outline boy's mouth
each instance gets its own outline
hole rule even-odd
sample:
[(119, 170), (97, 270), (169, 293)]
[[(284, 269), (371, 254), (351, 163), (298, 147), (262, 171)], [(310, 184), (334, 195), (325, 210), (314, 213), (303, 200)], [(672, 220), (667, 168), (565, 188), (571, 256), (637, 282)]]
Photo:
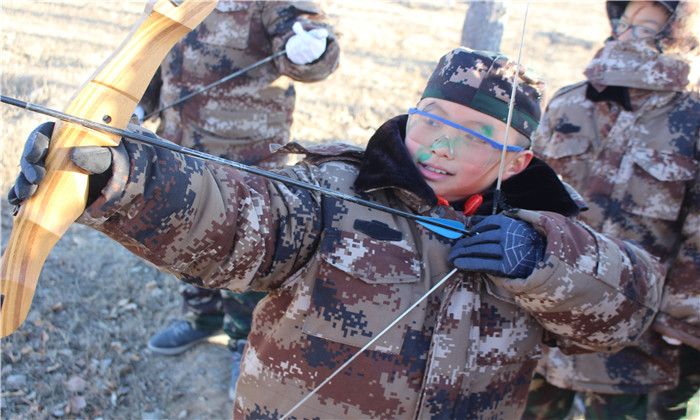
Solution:
[(435, 180), (439, 179), (444, 177), (454, 175), (442, 169), (424, 163), (420, 163), (419, 168), (420, 171), (423, 176), (428, 179)]

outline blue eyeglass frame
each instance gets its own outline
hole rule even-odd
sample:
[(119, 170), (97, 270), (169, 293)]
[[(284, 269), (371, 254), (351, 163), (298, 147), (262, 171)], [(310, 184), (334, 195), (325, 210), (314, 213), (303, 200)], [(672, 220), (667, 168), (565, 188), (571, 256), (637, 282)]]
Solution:
[[(449, 126), (466, 132), (488, 143), (492, 147), (498, 150), (503, 150), (504, 145), (493, 140), (475, 131), (446, 119), (420, 110), (414, 107), (408, 109), (408, 114), (418, 114), (435, 120), (443, 123)], [(525, 150), (525, 148), (519, 146), (509, 145), (505, 146), (507, 151), (511, 151), (516, 152)]]

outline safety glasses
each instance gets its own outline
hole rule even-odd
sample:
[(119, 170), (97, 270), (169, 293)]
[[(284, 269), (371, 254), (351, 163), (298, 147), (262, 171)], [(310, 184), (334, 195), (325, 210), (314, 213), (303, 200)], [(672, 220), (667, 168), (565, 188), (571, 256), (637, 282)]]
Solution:
[[(409, 117), (408, 128), (418, 135), (436, 141), (451, 139), (462, 138), (468, 146), (475, 148), (483, 148), (484, 146), (503, 151), (504, 145), (491, 139), (484, 135), (454, 122), (430, 113), (411, 107), (408, 111)], [(525, 150), (525, 148), (518, 146), (508, 145), (505, 150), (516, 152)], [(454, 143), (454, 139), (450, 144), (451, 150)]]

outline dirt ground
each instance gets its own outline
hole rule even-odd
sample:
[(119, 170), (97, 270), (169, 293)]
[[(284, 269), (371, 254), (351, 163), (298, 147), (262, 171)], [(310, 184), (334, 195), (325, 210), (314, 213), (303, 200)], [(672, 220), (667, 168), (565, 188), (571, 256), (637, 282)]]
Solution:
[[(230, 356), (223, 339), (197, 346), (179, 356), (165, 357), (149, 354), (145, 348), (149, 337), (180, 315), (179, 282), (127, 253), (121, 246), (80, 225), (73, 225), (47, 258), (29, 316), (19, 330), (1, 341), (2, 419), (67, 418), (219, 419), (231, 417), (232, 405), (228, 398)], [(458, 44), (468, 3), (453, 1), (437, 2), (340, 1), (326, 3), (326, 8), (339, 33), (343, 54), (340, 68), (326, 81), (307, 85), (297, 84), (298, 98), (293, 137), (301, 142), (346, 141), (362, 146), (380, 123), (414, 105), (438, 57)], [(62, 110), (74, 92), (121, 42), (143, 10), (143, 2), (73, 1), (47, 2), (3, 0), (0, 4), (2, 94)], [(522, 62), (546, 76), (551, 91), (581, 79), (581, 72), (606, 35), (607, 27), (602, 2), (532, 2), (529, 8)], [(3, 197), (17, 174), (18, 156), (29, 131), (49, 118), (2, 104), (1, 229), (4, 248), (12, 225), (11, 209)], [(508, 55), (517, 57), (526, 5), (525, 1), (512, 1), (501, 50)]]

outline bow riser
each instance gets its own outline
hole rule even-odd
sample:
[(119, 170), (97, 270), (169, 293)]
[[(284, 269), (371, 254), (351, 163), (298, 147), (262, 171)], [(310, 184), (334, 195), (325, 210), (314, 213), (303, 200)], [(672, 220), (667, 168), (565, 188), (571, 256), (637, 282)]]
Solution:
[[(54, 245), (84, 210), (87, 196), (88, 175), (79, 170), (70, 160), (70, 148), (84, 146), (114, 146), (119, 144), (120, 136), (96, 132), (70, 123), (58, 123), (55, 127), (46, 161), (47, 174), (34, 195), (22, 205), (15, 219), (8, 245), (3, 255), (0, 269), (2, 296), (2, 306), (0, 310), (0, 336), (5, 337), (17, 329), (26, 318), (32, 302), (41, 268)], [(143, 16), (123, 43), (79, 90), (66, 108), (66, 112), (79, 117), (125, 129), (139, 100), (156, 70), (174, 44), (203, 20), (215, 7), (216, 1), (189, 1), (176, 8), (167, 0), (148, 5)]]

